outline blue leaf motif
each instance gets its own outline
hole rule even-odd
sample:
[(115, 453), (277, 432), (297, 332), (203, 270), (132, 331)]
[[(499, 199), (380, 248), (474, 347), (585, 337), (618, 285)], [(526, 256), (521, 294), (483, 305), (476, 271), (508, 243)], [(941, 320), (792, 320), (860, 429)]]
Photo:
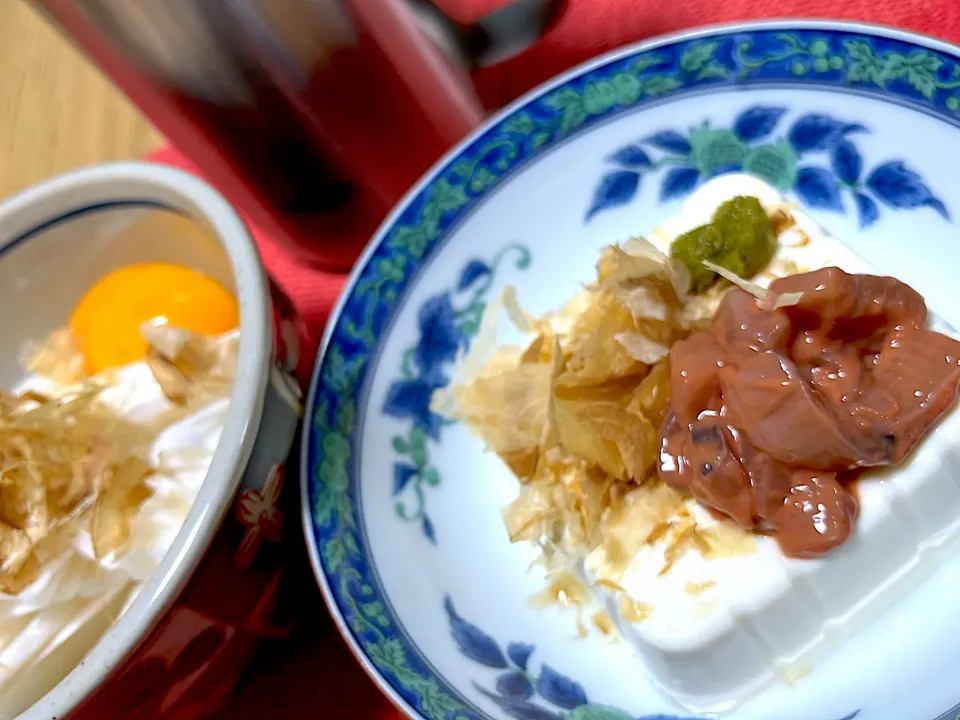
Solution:
[(860, 710), (859, 709), (839, 719), (840, 720), (854, 720), (852, 719), (859, 715)]
[(795, 185), (795, 189), (806, 206), (818, 209), (840, 212), (844, 212), (838, 184), (835, 177), (828, 170), (821, 168), (807, 167), (799, 169)]
[(621, 148), (607, 159), (612, 162), (627, 168), (636, 168), (640, 169), (652, 166), (652, 161), (644, 150), (636, 144)]
[(432, 522), (426, 514), (423, 514), (421, 522), (421, 528), (424, 535), (432, 544), (436, 544), (435, 532)]
[(394, 476), (393, 495), (395, 496), (402, 492), (412, 478), (417, 475), (417, 469), (412, 465), (404, 463), (396, 463), (394, 466)]
[(507, 653), (511, 661), (522, 670), (526, 671), (530, 655), (531, 655), (535, 648), (533, 645), (521, 643), (510, 643), (507, 649)]
[(468, 262), (462, 271), (457, 286), (458, 291), (462, 291), (468, 288), (480, 278), (491, 274), (491, 268), (481, 260), (475, 259)]
[(593, 200), (586, 216), (587, 221), (597, 213), (603, 210), (624, 205), (634, 197), (639, 187), (640, 175), (637, 171), (620, 170), (607, 174), (602, 179), (594, 194)]
[(675, 131), (664, 131), (644, 139), (646, 143), (665, 151), (684, 155), (688, 155), (692, 149), (688, 140)]
[(531, 698), (535, 692), (531, 682), (524, 672), (520, 671), (511, 671), (498, 676), (496, 686), (497, 691), (501, 696), (512, 699), (526, 700)]
[(741, 113), (734, 123), (734, 132), (741, 139), (748, 142), (759, 140), (769, 135), (774, 129), (781, 118), (786, 113), (786, 108), (774, 107), (756, 106)]
[(859, 225), (861, 229), (865, 229), (873, 225), (878, 218), (879, 214), (877, 206), (873, 199), (861, 192), (855, 192), (855, 200), (857, 207), (859, 219)]
[(456, 315), (449, 293), (444, 293), (425, 301), (419, 312), (419, 322), (420, 336), (415, 351), (415, 361), (421, 372), (427, 373), (441, 364), (453, 361), (462, 342), (463, 338), (456, 322)]
[(945, 219), (949, 219), (949, 214), (942, 202), (934, 196), (918, 174), (906, 168), (902, 161), (892, 161), (877, 167), (867, 178), (866, 184), (886, 205), (898, 209), (911, 209), (921, 207), (932, 207)]
[(663, 179), (660, 189), (660, 201), (665, 202), (685, 195), (692, 191), (696, 186), (699, 179), (699, 172), (696, 168), (688, 167), (678, 167), (670, 170)]
[(435, 373), (413, 380), (401, 380), (393, 382), (388, 389), (383, 411), (386, 415), (399, 419), (412, 419), (415, 425), (434, 439), (439, 439), (443, 418), (430, 410), (431, 399), (435, 390), (446, 385), (448, 379), (439, 373)]
[(446, 596), (444, 602), (444, 607), (449, 619), (452, 635), (460, 650), (466, 657), (485, 666), (497, 669), (504, 669), (508, 667), (506, 659), (496, 641), (478, 628), (463, 619), (457, 613), (450, 597)]
[(831, 154), (831, 162), (834, 173), (843, 182), (849, 185), (853, 185), (860, 181), (863, 163), (862, 158), (856, 147), (846, 138), (836, 143)]
[(687, 716), (680, 716), (668, 714), (655, 714), (653, 715), (646, 715), (636, 719), (639, 720), (702, 720), (702, 718)]
[(588, 700), (583, 687), (571, 679), (558, 673), (548, 666), (544, 664), (541, 669), (541, 673), (538, 681), (537, 688), (539, 695), (556, 706), (569, 710), (581, 705), (587, 704)]
[(795, 151), (801, 153), (816, 150), (824, 150), (849, 133), (860, 131), (867, 131), (865, 127), (855, 124), (848, 124), (822, 114), (809, 114), (799, 119), (791, 128), (788, 138)]
[(479, 691), (499, 706), (509, 716), (518, 720), (561, 720), (562, 715), (547, 710), (525, 700), (516, 700), (499, 696), (479, 686), (476, 686)]

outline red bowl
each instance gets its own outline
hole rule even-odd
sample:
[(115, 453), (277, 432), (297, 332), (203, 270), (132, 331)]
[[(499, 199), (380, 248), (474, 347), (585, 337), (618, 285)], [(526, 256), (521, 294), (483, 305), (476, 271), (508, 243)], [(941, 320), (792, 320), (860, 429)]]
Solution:
[(274, 361), (260, 431), (267, 423), (283, 429), (270, 453), (277, 462), (264, 463), (258, 442), (231, 510), (183, 592), (137, 649), (70, 717), (79, 720), (101, 720), (112, 717), (135, 717), (139, 720), (204, 718), (219, 707), (238, 682), (262, 640), (289, 634), (295, 614), (288, 605), (297, 598), (293, 587), (306, 564), (298, 513), (298, 452), (291, 452), (299, 439), (301, 389), (294, 375), (300, 361), (300, 349), (313, 347), (305, 327), (289, 298), (271, 281), (274, 328)]

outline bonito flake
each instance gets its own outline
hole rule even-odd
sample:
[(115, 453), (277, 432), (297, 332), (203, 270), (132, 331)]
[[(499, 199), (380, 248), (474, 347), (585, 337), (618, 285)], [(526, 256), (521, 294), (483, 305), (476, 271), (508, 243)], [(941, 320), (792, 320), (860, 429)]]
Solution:
[[(537, 541), (541, 546), (600, 553), (613, 580), (643, 544), (657, 541), (656, 528), (670, 526), (685, 499), (655, 479), (660, 427), (670, 395), (669, 348), (710, 315), (720, 297), (688, 297), (689, 277), (685, 269), (643, 239), (633, 239), (620, 246), (605, 247), (598, 263), (596, 280), (558, 312), (535, 318), (521, 307), (511, 287), (488, 306), (469, 353), (458, 359), (452, 384), (434, 394), (433, 410), (460, 420), (508, 465), (521, 482), (520, 496), (502, 512), (511, 541)], [(497, 345), (498, 328), (504, 314), (526, 339), (518, 345)]]
[(125, 421), (99, 401), (100, 387), (81, 385), (75, 392), (56, 399), (33, 393), (16, 396), (8, 393), (5, 407), (0, 414), (0, 591), (13, 595), (31, 582), (56, 543), (56, 533), (69, 532), (71, 523), (91, 514), (98, 531), (94, 535), (96, 552), (104, 554), (123, 544), (134, 510), (149, 493), (143, 482), (152, 470), (131, 454), (146, 448), (150, 438), (148, 432)]
[(159, 386), (175, 405), (148, 422), (132, 422), (102, 397), (111, 390), (111, 371), (92, 378), (83, 374), (81, 357), (67, 330), (57, 330), (25, 355), (26, 369), (45, 380), (51, 391), (0, 392), (0, 594), (17, 595), (35, 579), (45, 563), (57, 557), (79, 528), (89, 531), (96, 558), (122, 552), (130, 536), (132, 524), (142, 503), (152, 495), (147, 481), (157, 470), (147, 461), (151, 444), (165, 427), (185, 416), (196, 406), (227, 393), (235, 373), (236, 339), (223, 342), (162, 324), (143, 328), (150, 347), (147, 361)]

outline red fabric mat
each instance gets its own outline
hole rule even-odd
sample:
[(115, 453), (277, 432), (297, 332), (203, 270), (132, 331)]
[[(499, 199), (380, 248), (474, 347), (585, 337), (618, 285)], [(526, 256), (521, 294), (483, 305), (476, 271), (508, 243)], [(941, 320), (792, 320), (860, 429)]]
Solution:
[[(953, 0), (849, 0), (845, 3), (829, 0), (729, 0), (722, 3), (711, 0), (676, 0), (669, 4), (652, 0), (567, 0), (567, 6), (560, 21), (538, 45), (512, 61), (478, 72), (476, 79), (480, 91), (489, 106), (503, 105), (548, 78), (595, 55), (641, 39), (698, 25), (756, 18), (789, 17), (832, 17), (894, 25), (960, 42), (960, 2)], [(279, 244), (260, 234), (257, 238), (267, 269), (295, 302), (308, 325), (316, 331), (321, 328), (343, 285), (344, 276), (303, 267)], [(462, 19), (474, 18), (504, 4), (510, 0), (437, 0), (448, 12)], [(182, 166), (189, 164), (169, 149), (158, 154), (155, 159)]]
[[(714, 0), (675, 0), (670, 4), (653, 0), (568, 0), (564, 17), (537, 47), (503, 65), (477, 73), (478, 88), (489, 106), (501, 105), (553, 75), (592, 56), (633, 41), (702, 24), (771, 17), (831, 17), (887, 24), (960, 41), (960, 3), (955, 0), (852, 0), (728, 0), (720, 4)], [(291, 637), (266, 650), (251, 672), (249, 679), (217, 717), (226, 720), (242, 718), (365, 718), (397, 720), (400, 716), (369, 681), (328, 622), (323, 622), (322, 602), (313, 587), (303, 587), (304, 602), (309, 606), (308, 619)], [(254, 233), (268, 270), (293, 300), (317, 339), (346, 277), (303, 267), (278, 243), (260, 233)], [(504, 4), (510, 0), (436, 0), (459, 19), (471, 19)], [(152, 159), (195, 170), (173, 150), (163, 150)]]

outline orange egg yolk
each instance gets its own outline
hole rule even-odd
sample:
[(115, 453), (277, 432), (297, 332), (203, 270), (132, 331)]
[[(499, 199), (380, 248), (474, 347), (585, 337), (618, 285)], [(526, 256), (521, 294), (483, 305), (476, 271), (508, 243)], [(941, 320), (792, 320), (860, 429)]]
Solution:
[(194, 270), (170, 264), (150, 263), (123, 267), (104, 277), (91, 288), (75, 307), (70, 319), (70, 330), (84, 358), (86, 372), (92, 374), (141, 360), (146, 356), (148, 345), (141, 333), (141, 325), (151, 321), (162, 321), (193, 332), (217, 336), (239, 326), (239, 308), (235, 296), (209, 277)]

